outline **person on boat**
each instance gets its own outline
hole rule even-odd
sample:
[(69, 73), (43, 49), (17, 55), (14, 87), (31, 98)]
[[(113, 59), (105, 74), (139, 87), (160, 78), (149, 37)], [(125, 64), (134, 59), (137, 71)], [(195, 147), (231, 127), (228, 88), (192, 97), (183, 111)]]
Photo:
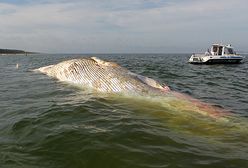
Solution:
[(207, 51), (205, 53), (206, 56), (209, 56), (210, 54), (210, 52), (208, 48)]

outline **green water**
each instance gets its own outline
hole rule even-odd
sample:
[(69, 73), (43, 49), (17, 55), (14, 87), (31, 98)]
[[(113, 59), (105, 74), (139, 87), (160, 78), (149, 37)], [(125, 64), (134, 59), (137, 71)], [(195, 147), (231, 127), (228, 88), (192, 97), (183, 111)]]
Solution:
[[(158, 99), (153, 97), (127, 97), (94, 93), (58, 81), (38, 73), (33, 73), (32, 69), (51, 64), (67, 59), (90, 55), (40, 55), (20, 56), (14, 55), (0, 56), (0, 110), (0, 168), (7, 168), (107, 168), (118, 168), (135, 167), (146, 168), (181, 167), (185, 168), (226, 167), (234, 168), (248, 167), (248, 92), (247, 79), (248, 63), (236, 65), (205, 65), (201, 66), (186, 64), (189, 55), (185, 54), (103, 54), (97, 56), (104, 59), (114, 61), (134, 72), (151, 77), (169, 85), (172, 90), (187, 94), (202, 101), (207, 102), (232, 111), (233, 115), (222, 119), (215, 119), (191, 111), (179, 103), (169, 103), (167, 98)], [(19, 67), (15, 68), (17, 63)]]

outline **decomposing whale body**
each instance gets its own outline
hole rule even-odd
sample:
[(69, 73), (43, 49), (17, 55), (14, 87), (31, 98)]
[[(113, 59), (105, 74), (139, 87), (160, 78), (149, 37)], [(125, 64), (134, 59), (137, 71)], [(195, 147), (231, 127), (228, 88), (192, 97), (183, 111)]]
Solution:
[(95, 57), (90, 58), (74, 59), (65, 61), (57, 64), (39, 68), (38, 70), (43, 73), (47, 74), (49, 76), (54, 77), (62, 81), (71, 82), (69, 83), (79, 84), (84, 87), (89, 88), (96, 90), (100, 92), (111, 93), (120, 93), (132, 95), (145, 95), (143, 94), (159, 95), (164, 94), (165, 91), (169, 90), (168, 87), (163, 87), (156, 81), (150, 78), (135, 74), (122, 67), (115, 63), (111, 62), (107, 62)]
[(70, 83), (79, 85), (86, 88), (105, 93), (110, 93), (139, 96), (166, 97), (171, 97), (177, 100), (181, 100), (183, 107), (189, 110), (196, 111), (202, 114), (210, 116), (215, 118), (226, 114), (223, 109), (216, 107), (210, 105), (199, 101), (183, 94), (176, 92), (170, 90), (168, 86), (163, 86), (153, 79), (140, 75), (131, 72), (125, 68), (120, 66), (113, 62), (107, 62), (95, 57), (85, 58), (75, 59), (64, 61), (60, 63), (39, 68), (37, 70), (52, 77), (56, 78), (61, 81), (69, 82)]

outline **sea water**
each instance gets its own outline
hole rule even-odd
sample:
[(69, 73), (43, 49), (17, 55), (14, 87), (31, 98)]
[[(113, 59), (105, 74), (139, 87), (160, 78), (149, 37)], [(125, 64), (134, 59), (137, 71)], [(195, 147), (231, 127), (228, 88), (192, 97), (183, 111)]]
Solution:
[[(169, 167), (197, 168), (202, 167), (227, 167), (234, 168), (248, 167), (248, 132), (247, 128), (248, 122), (248, 60), (242, 64), (230, 65), (192, 65), (187, 63), (190, 54), (64, 54), (38, 54), (36, 55), (10, 55), (0, 56), (0, 168), (7, 168), (93, 168), (115, 168), (138, 167), (142, 168)], [(33, 72), (33, 69), (70, 59), (91, 56), (96, 56), (102, 59), (115, 62), (135, 73), (150, 77), (169, 86), (172, 90), (186, 94), (203, 101), (227, 110), (231, 111), (234, 115), (226, 121), (218, 120), (186, 110), (183, 105), (165, 103), (168, 100), (158, 100), (152, 97), (147, 98), (112, 96), (95, 93), (61, 82), (39, 73)]]

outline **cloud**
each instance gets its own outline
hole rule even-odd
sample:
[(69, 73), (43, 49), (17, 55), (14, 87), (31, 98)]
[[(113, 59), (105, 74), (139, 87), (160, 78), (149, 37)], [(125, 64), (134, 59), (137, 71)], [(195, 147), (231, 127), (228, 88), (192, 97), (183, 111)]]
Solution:
[(190, 51), (206, 45), (217, 40), (222, 40), (236, 43), (241, 47), (245, 47), (243, 43), (247, 43), (245, 36), (247, 36), (247, 27), (245, 23), (248, 19), (248, 16), (244, 15), (248, 2), (244, 0), (222, 0), (216, 1), (212, 0), (204, 1), (189, 0), (185, 1), (180, 0), (174, 1), (170, 0), (166, 1), (158, 0), (104, 0), (100, 1), (94, 0), (86, 0), (82, 1), (76, 0), (67, 1), (63, 0), (39, 0), (35, 1), (27, 0), (20, 3), (0, 3), (0, 36), (1, 34), (0, 46), (7, 48), (22, 48), (28, 50), (34, 50), (46, 52), (175, 52)]

